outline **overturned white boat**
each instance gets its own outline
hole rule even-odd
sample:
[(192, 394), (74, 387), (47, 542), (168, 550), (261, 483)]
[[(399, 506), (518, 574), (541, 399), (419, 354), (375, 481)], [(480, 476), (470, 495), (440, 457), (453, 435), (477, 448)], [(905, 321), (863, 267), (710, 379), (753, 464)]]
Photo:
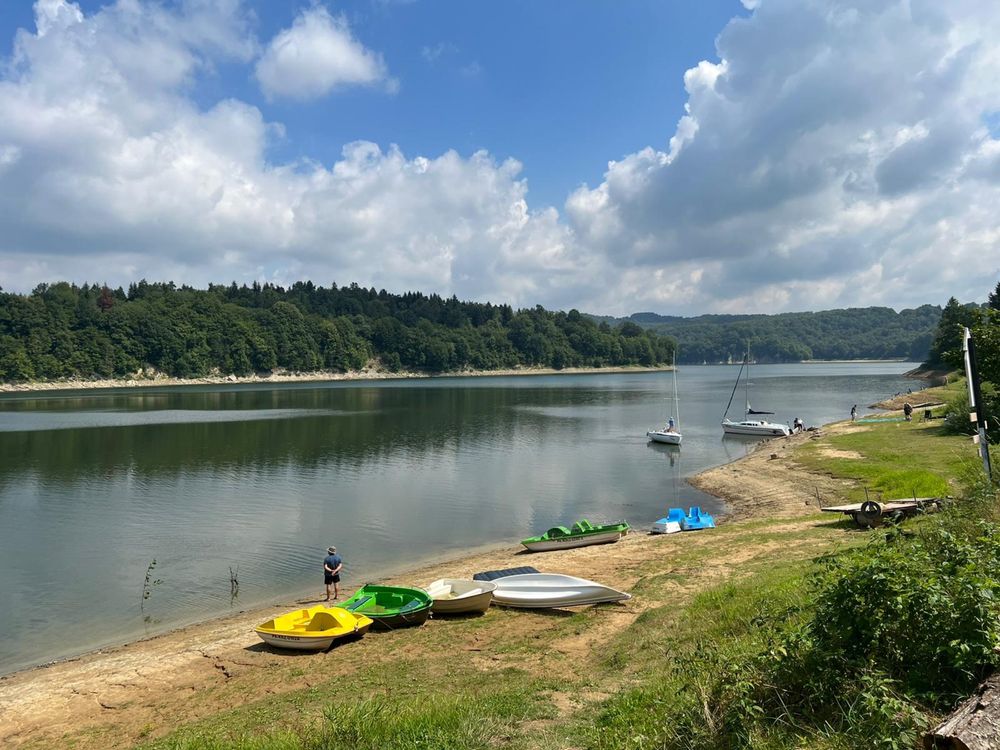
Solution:
[(425, 590), (433, 598), (432, 612), (436, 614), (453, 614), (482, 613), (486, 611), (492, 602), (496, 584), (490, 581), (445, 578), (436, 580), (427, 586)]
[(496, 589), (493, 594), (493, 602), (504, 606), (519, 608), (548, 608), (582, 606), (603, 603), (624, 601), (630, 599), (631, 595), (589, 580), (561, 574), (535, 573), (508, 576), (496, 579)]

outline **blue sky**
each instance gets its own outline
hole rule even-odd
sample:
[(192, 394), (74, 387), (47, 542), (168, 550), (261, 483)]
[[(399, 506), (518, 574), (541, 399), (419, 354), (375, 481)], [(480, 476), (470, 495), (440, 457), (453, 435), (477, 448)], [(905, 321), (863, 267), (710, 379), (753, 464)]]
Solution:
[(1000, 60), (993, 50), (1000, 11), (968, 0), (762, 0), (690, 2), (476, 2), (413, 0), (284, 3), (232, 0), (41, 0), (0, 4), (0, 286), (20, 292), (54, 279), (125, 284), (140, 277), (189, 283), (312, 280), (451, 294), (466, 298), (610, 313), (771, 312), (880, 304), (896, 307), (986, 298), (1000, 272), (1000, 224), (992, 217), (1000, 189), (1000, 155), (994, 122), (1000, 107)]

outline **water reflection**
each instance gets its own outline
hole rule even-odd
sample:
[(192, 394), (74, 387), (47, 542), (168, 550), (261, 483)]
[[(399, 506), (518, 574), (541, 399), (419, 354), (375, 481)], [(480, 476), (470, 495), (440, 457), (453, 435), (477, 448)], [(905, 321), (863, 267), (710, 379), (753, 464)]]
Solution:
[[(732, 386), (728, 368), (688, 368), (699, 371), (684, 381), (685, 443), (681, 448), (648, 442), (644, 433), (662, 412), (663, 374), (505, 379), (458, 379), (399, 383), (172, 390), (0, 397), (0, 631), (0, 672), (270, 600), (321, 592), (321, 559), (332, 542), (345, 558), (345, 585), (361, 583), (387, 571), (491, 542), (508, 541), (586, 516), (595, 522), (625, 518), (639, 529), (673, 506), (701, 505), (716, 513), (720, 505), (683, 482), (686, 475), (745, 454), (757, 441), (720, 440), (718, 412)], [(791, 377), (798, 370), (778, 371), (770, 378), (755, 370), (760, 393), (780, 394), (782, 402), (816, 422), (869, 393), (900, 390), (898, 376), (859, 376), (848, 370), (819, 377)], [(70, 638), (47, 617), (52, 601), (73, 610), (77, 625)], [(140, 609), (143, 575), (153, 558), (162, 582)]]

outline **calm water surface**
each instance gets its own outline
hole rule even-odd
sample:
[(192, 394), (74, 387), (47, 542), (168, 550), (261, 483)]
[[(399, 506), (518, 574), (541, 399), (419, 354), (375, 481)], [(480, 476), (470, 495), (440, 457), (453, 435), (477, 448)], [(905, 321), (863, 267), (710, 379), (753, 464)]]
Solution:
[[(332, 542), (344, 559), (347, 590), (390, 571), (489, 543), (510, 542), (584, 516), (596, 522), (624, 518), (642, 529), (671, 505), (700, 504), (717, 512), (721, 505), (685, 484), (682, 478), (744, 455), (754, 441), (722, 437), (719, 424), (739, 367), (685, 367), (679, 371), (681, 450), (646, 443), (645, 429), (662, 425), (673, 408), (669, 373), (470, 378), (268, 386), (197, 387), (0, 396), (0, 669), (3, 673), (262, 603), (322, 591), (321, 560)], [(752, 373), (754, 407), (774, 409), (776, 421), (789, 422), (798, 415), (810, 426), (847, 418), (852, 404), (866, 405), (916, 385), (900, 376), (914, 363), (755, 366)], [(155, 558), (157, 583), (141, 609), (145, 570)], [(238, 572), (239, 597), (230, 596), (230, 569)]]

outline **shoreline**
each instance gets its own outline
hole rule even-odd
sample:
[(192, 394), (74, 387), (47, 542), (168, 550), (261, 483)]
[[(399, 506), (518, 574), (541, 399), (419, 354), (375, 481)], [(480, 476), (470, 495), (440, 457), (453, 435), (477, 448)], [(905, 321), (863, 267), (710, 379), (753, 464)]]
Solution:
[(255, 374), (247, 376), (225, 375), (212, 375), (196, 378), (178, 378), (162, 375), (148, 377), (81, 380), (73, 379), (24, 383), (0, 383), (0, 393), (27, 393), (81, 390), (138, 389), (148, 388), (217, 385), (270, 385), (292, 383), (319, 383), (349, 381), (353, 382), (374, 381), (476, 377), (491, 377), (600, 374), (619, 374), (657, 372), (668, 372), (672, 369), (669, 365), (647, 366), (630, 366), (587, 368), (519, 368), (496, 370), (473, 370), (431, 374), (412, 371), (393, 372), (373, 368), (347, 372), (321, 371), (305, 373), (276, 372), (265, 375)]
[[(194, 719), (210, 717), (261, 698), (309, 686), (314, 679), (349, 678), (365, 659), (391, 659), (398, 648), (420, 648), (418, 638), (447, 637), (448, 619), (433, 619), (418, 633), (392, 633), (365, 640), (357, 646), (327, 653), (291, 655), (265, 648), (252, 628), (279, 613), (321, 603), (321, 585), (315, 587), (316, 597), (290, 595), (289, 599), (251, 608), (0, 676), (0, 746), (46, 747), (61, 743), (86, 748), (130, 747), (143, 740)], [(545, 571), (591, 577), (628, 592), (652, 567), (669, 565), (669, 555), (702, 548), (731, 559), (727, 567), (745, 558), (753, 550), (728, 549), (727, 537), (748, 523), (814, 524), (820, 507), (836, 503), (851, 483), (803, 469), (793, 458), (796, 447), (858, 426), (841, 420), (811, 431), (760, 442), (749, 454), (691, 477), (688, 483), (721, 499), (727, 505), (719, 533), (647, 535), (644, 521), (615, 545), (601, 545), (537, 554), (526, 553), (518, 544), (500, 543), (462, 550), (444, 560), (426, 561), (384, 570), (378, 581), (422, 586), (440, 577), (469, 577), (477, 571), (531, 565)], [(516, 616), (517, 628), (543, 628), (545, 620), (507, 611), (493, 614), (498, 627), (509, 627)], [(637, 618), (649, 604), (638, 596), (617, 617)], [(341, 589), (341, 602), (363, 581), (347, 579)], [(465, 650), (481, 651), (475, 644)]]
[[(255, 374), (246, 376), (228, 375), (211, 375), (194, 378), (180, 378), (157, 374), (139, 377), (99, 379), (71, 379), (22, 383), (0, 383), (0, 394), (17, 393), (36, 393), (83, 390), (142, 389), (146, 388), (218, 385), (271, 385), (293, 383), (359, 382), (370, 381), (486, 377), (623, 374), (657, 372), (670, 372), (673, 368), (669, 365), (643, 366), (628, 366), (552, 368), (524, 367), (493, 370), (472, 370), (437, 373), (428, 373), (413, 371), (390, 371), (374, 368), (343, 372), (331, 371), (318, 371), (306, 373), (276, 371), (269, 374)], [(820, 364), (897, 363), (907, 361), (900, 359), (882, 360), (803, 360), (799, 362), (777, 363), (811, 365)], [(924, 379), (940, 374), (929, 372), (926, 376), (918, 369), (904, 373), (905, 378)], [(725, 362), (706, 366), (734, 366)]]

